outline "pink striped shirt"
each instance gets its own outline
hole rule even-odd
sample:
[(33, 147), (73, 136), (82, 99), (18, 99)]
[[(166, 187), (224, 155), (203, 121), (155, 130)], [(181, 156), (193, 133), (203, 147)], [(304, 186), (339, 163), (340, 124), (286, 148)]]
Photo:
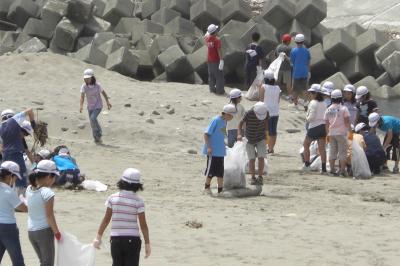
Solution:
[(111, 236), (140, 236), (138, 221), (137, 215), (145, 211), (144, 203), (142, 199), (137, 196), (134, 192), (122, 190), (122, 191), (113, 194), (107, 199), (106, 203), (106, 207), (112, 209), (111, 232)]

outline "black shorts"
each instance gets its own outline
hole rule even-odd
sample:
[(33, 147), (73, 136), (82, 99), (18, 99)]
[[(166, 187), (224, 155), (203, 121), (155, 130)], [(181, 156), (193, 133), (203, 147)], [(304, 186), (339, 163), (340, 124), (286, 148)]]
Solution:
[(205, 176), (209, 178), (218, 177), (219, 177), (223, 178), (224, 174), (224, 157), (213, 157), (207, 156), (207, 165), (205, 173)]
[(307, 133), (307, 137), (311, 139), (312, 140), (317, 140), (321, 138), (325, 138), (327, 136), (326, 131), (325, 124), (323, 124), (316, 127), (309, 129), (308, 129)]

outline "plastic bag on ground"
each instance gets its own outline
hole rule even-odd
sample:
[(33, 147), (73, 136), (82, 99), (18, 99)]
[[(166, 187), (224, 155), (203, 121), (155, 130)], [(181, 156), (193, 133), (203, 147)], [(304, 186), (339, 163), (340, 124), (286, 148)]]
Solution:
[(259, 99), (259, 86), (263, 84), (264, 82), (264, 75), (262, 71), (258, 72), (256, 77), (252, 84), (245, 95), (246, 98), (251, 101), (258, 101)]
[(104, 184), (99, 181), (95, 180), (84, 180), (82, 183), (83, 188), (87, 190), (97, 191), (98, 192), (102, 192), (107, 191), (108, 186)]
[(245, 141), (237, 141), (232, 148), (227, 148), (227, 154), (224, 160), (224, 174), (223, 185), (225, 189), (244, 188), (246, 187), (245, 170), (245, 165), (247, 160), (246, 145)]
[(58, 243), (57, 260), (57, 266), (95, 266), (95, 247), (91, 244), (84, 244), (80, 243), (76, 236), (65, 232), (63, 232), (61, 241)]
[(364, 151), (360, 145), (355, 141), (353, 141), (352, 144), (352, 163), (351, 161), (352, 166), (353, 176), (357, 178), (364, 179), (366, 179), (371, 178), (372, 174), (371, 173), (366, 155)]

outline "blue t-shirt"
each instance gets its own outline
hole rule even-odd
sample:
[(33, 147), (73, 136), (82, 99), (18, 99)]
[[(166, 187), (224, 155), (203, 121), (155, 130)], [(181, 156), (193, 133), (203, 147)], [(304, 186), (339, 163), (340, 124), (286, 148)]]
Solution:
[(0, 136), (2, 140), (3, 144), (3, 154), (22, 153), (25, 151), (23, 144), (21, 131), (22, 122), (26, 119), (25, 112), (21, 112), (10, 118), (1, 124), (0, 131)]
[(55, 163), (58, 171), (71, 170), (79, 169), (78, 168), (78, 167), (74, 162), (70, 156), (61, 156), (57, 155), (53, 157), (53, 160)]
[(395, 133), (399, 134), (400, 132), (400, 119), (392, 116), (382, 116), (383, 123), (382, 124), (379, 128), (381, 130), (386, 132), (390, 130), (392, 130), (393, 133)]
[(23, 203), (21, 201), (18, 197), (15, 191), (8, 185), (2, 182), (0, 182), (0, 224), (16, 224), (16, 221), (14, 209)]
[(291, 50), (290, 59), (293, 66), (293, 78), (295, 79), (308, 78), (309, 69), (309, 65), (311, 58), (310, 53), (307, 48), (303, 47), (296, 47)]
[(47, 221), (46, 211), (45, 210), (45, 203), (55, 196), (54, 192), (50, 188), (42, 187), (37, 190), (33, 190), (33, 186), (28, 186), (26, 192), (26, 196), (28, 203), (28, 231), (36, 231), (44, 229), (51, 227), (50, 226)]
[[(226, 149), (224, 139), (226, 135), (226, 121), (221, 117), (223, 116), (219, 115), (213, 118), (205, 131), (205, 132), (209, 137), (209, 142), (212, 149), (212, 156), (215, 157), (222, 157), (226, 156)], [(205, 143), (202, 153), (207, 156), (207, 146)]]

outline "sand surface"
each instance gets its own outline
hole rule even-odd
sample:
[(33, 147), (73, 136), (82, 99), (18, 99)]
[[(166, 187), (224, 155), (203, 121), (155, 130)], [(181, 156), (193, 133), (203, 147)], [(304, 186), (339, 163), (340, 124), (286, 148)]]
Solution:
[[(153, 252), (150, 258), (142, 261), (141, 265), (311, 265), (381, 265), (398, 265), (400, 260), (398, 249), (400, 237), (399, 176), (391, 175), (382, 176), (366, 181), (357, 181), (314, 174), (301, 175), (298, 170), (301, 166), (298, 151), (301, 145), (304, 132), (288, 134), (285, 129), (302, 128), (304, 114), (288, 110), (287, 103), (282, 102), (281, 116), (278, 128), (279, 137), (275, 155), (269, 158), (269, 174), (264, 185), (262, 196), (242, 199), (224, 199), (212, 198), (202, 194), (205, 160), (200, 154), (194, 155), (187, 153), (191, 148), (199, 152), (202, 145), (202, 133), (210, 118), (217, 114), (227, 99), (209, 94), (207, 86), (139, 82), (92, 65), (98, 79), (111, 97), (113, 110), (99, 117), (104, 131), (104, 146), (96, 146), (92, 141), (87, 114), (79, 114), (79, 89), (82, 82), (82, 71), (90, 66), (76, 60), (57, 55), (44, 53), (40, 54), (4, 56), (0, 57), (0, 109), (9, 108), (20, 110), (28, 107), (43, 108), (39, 113), (39, 119), (49, 122), (50, 139), (48, 147), (66, 144), (89, 179), (96, 179), (110, 185), (109, 191), (102, 193), (83, 191), (75, 192), (56, 189), (56, 218), (61, 229), (78, 236), (82, 242), (89, 243), (94, 238), (105, 210), (104, 203), (109, 194), (116, 191), (115, 184), (123, 170), (128, 167), (136, 167), (142, 171), (145, 190), (141, 194), (145, 201)], [(27, 214), (17, 214), (26, 265), (38, 265), (37, 259), (27, 237)], [(109, 247), (107, 243), (96, 255), (96, 266), (111, 265)], [(188, 221), (200, 221), (202, 228), (194, 229), (184, 225)], [(167, 114), (166, 104), (175, 109), (175, 114)], [(1, 265), (11, 265), (7, 254)], [(154, 119), (154, 124), (145, 123), (148, 118)], [(161, 115), (151, 115), (155, 109)], [(251, 103), (244, 101), (244, 106), (249, 107)], [(85, 125), (85, 129), (79, 129), (78, 125)], [(61, 131), (62, 127), (69, 128), (66, 132)]]

